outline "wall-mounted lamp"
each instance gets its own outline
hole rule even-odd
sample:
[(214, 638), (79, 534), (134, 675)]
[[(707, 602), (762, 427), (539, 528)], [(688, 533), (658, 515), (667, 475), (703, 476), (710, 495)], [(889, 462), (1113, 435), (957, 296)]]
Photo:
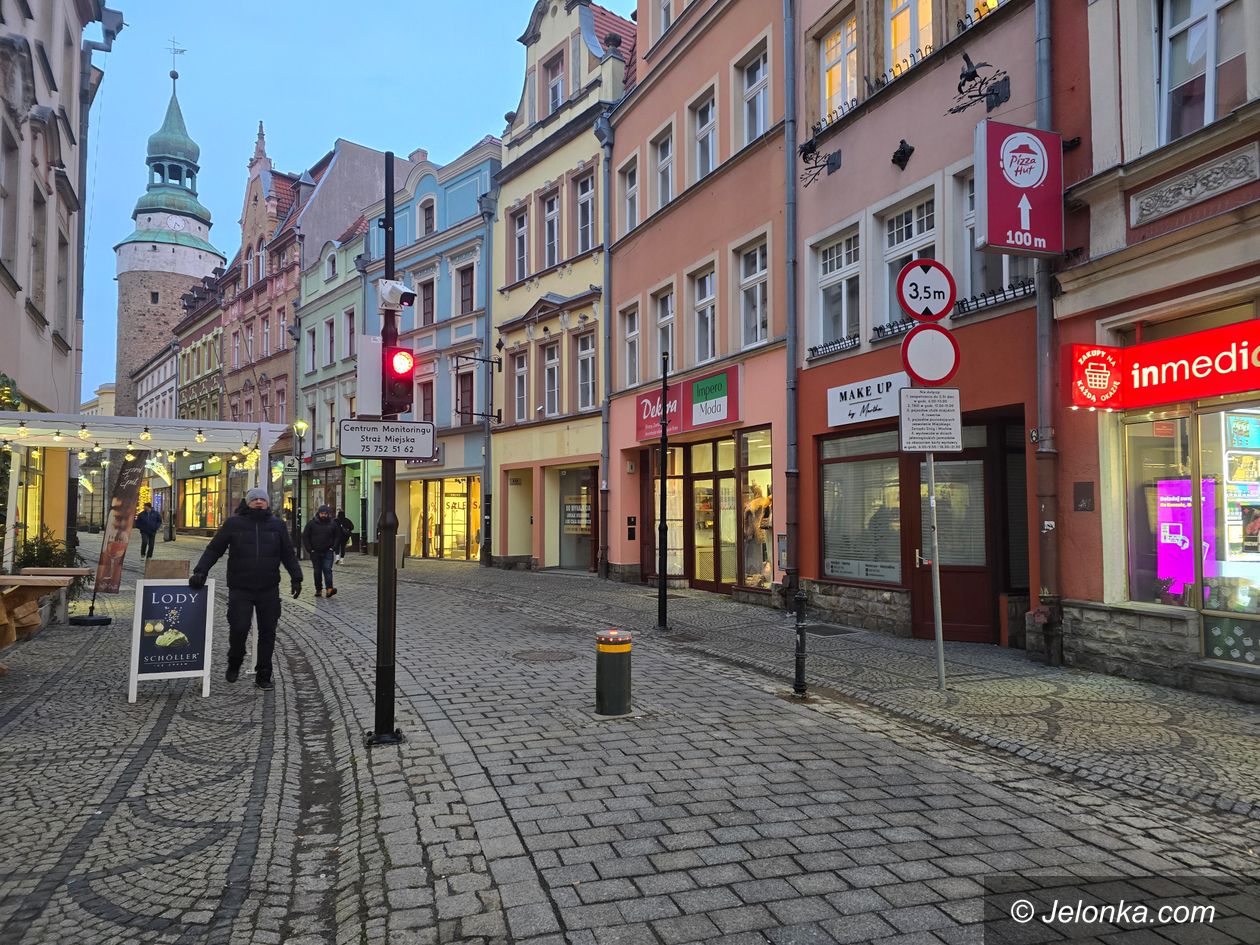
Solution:
[(902, 138), (898, 147), (892, 155), (891, 162), (895, 164), (904, 172), (910, 158), (914, 152), (915, 148)]
[(496, 342), (495, 347), (497, 351), (503, 351), (505, 347), (505, 344), (501, 336)]
[(549, 326), (544, 326), (543, 330), (543, 334), (545, 338), (549, 338), (551, 333)]

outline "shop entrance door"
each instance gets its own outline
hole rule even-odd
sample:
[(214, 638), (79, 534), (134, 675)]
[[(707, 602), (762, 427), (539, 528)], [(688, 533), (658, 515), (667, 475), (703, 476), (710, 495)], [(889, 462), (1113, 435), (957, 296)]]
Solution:
[[(943, 632), (946, 641), (996, 643), (995, 600), (989, 556), (989, 515), (987, 511), (986, 464), (981, 452), (977, 450), (973, 458), (936, 459), (935, 466)], [(921, 638), (934, 638), (934, 618), (932, 597), (930, 513), (926, 462), (920, 465), (920, 537), (913, 569), (912, 610), (914, 636)]]
[(691, 483), (692, 539), (692, 585), (697, 588), (726, 593), (737, 580), (738, 521), (736, 511), (736, 489), (734, 475), (720, 475), (713, 477), (696, 477)]

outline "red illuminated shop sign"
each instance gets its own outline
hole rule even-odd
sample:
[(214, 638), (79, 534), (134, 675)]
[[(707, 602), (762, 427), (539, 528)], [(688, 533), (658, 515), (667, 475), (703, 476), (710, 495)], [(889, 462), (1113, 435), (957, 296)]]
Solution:
[[(688, 431), (737, 422), (740, 418), (738, 368), (729, 368), (720, 372), (668, 385), (666, 403), (667, 431), (670, 436)], [(640, 394), (636, 399), (636, 434), (638, 440), (656, 439), (660, 437), (661, 391), (657, 389), (649, 393)]]
[(1069, 374), (1070, 402), (1075, 407), (1130, 409), (1260, 390), (1260, 320), (1249, 321), (1169, 339), (1122, 348), (1094, 345), (1068, 345), (1065, 360)]

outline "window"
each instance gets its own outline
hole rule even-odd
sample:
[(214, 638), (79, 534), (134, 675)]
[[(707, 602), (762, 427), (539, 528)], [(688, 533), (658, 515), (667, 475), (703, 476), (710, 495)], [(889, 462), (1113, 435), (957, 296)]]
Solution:
[(885, 245), (887, 325), (895, 324), (906, 320), (897, 299), (896, 282), (901, 269), (911, 260), (921, 258), (936, 258), (934, 199), (930, 198), (915, 205), (887, 216), (884, 220), (886, 241)]
[(516, 354), (514, 358), (514, 417), (517, 424), (529, 420), (528, 411), (528, 359), (526, 354)]
[(232, 346), (233, 351), (232, 360), (233, 369), (238, 369), (240, 366), (240, 336), (239, 332), (233, 332), (232, 339), (233, 339)]
[(543, 348), (544, 376), (544, 414), (549, 417), (557, 416), (560, 411), (560, 394), (559, 379), (560, 375), (559, 354), (559, 343), (552, 343)]
[(337, 260), (335, 254), (330, 254), (325, 261), (324, 279), (328, 280), (334, 278), (337, 274)]
[(659, 35), (663, 35), (670, 27), (673, 21), (672, 16), (672, 0), (658, 0), (659, 6)]
[(264, 318), (261, 320), (262, 334), (262, 354), (264, 358), (271, 354), (270, 318)]
[(589, 252), (594, 247), (594, 175), (588, 175), (579, 181), (577, 185), (577, 250), (579, 254)]
[(425, 202), (422, 207), (422, 217), (423, 235), (428, 235), (434, 232), (435, 228), (435, 205), (431, 202)]
[[(774, 530), (772, 484), (772, 437), (770, 428), (743, 432), (739, 436), (739, 465), (740, 525), (742, 556), (741, 572), (743, 586), (769, 590), (773, 579)], [(719, 442), (719, 460), (721, 456), (721, 446)]]
[(855, 230), (822, 247), (819, 252), (819, 310), (821, 314), (820, 342), (825, 343), (845, 340), (860, 334), (859, 309), (860, 261), (859, 234)]
[(471, 264), (460, 268), (458, 274), (460, 289), (460, 314), (470, 314), (474, 309), (474, 268)]
[(964, 278), (959, 286), (959, 294), (975, 296), (1034, 279), (1034, 262), (1031, 257), (1002, 254), (977, 250), (975, 246), (975, 198), (974, 177), (967, 177), (965, 185), (964, 217), (963, 221), (965, 255)]
[(312, 328), (307, 330), (307, 348), (306, 369), (308, 373), (313, 372), (316, 368), (316, 357), (317, 349), (315, 328)]
[(901, 579), (900, 489), (897, 432), (889, 431), (822, 441), (820, 445), (822, 492), (822, 573), (824, 577), (899, 584)]
[(559, 264), (559, 202), (558, 195), (552, 195), (544, 199), (544, 267), (549, 268)]
[(434, 419), (434, 386), (433, 381), (423, 381), (418, 386), (420, 420), (431, 423)]
[(638, 384), (640, 379), (639, 354), (639, 314), (637, 309), (630, 309), (622, 315), (625, 361), (624, 387), (628, 387)]
[(1172, 141), (1223, 117), (1247, 100), (1245, 51), (1247, 34), (1243, 0), (1162, 0), (1163, 67), (1166, 101), (1164, 112), (1165, 141)]
[(357, 417), (357, 397), (354, 393), (347, 396), (347, 417), (353, 419)]
[(457, 375), (456, 388), (456, 399), (457, 421), (459, 425), (468, 425), (473, 423), (475, 406), (474, 397), (474, 374), (470, 372), (463, 372)]
[(577, 339), (577, 364), (578, 410), (592, 409), (596, 404), (595, 335), (588, 332)]
[(258, 244), (256, 255), (257, 277), (257, 281), (262, 281), (266, 274), (266, 253), (261, 239)]
[(283, 308), (278, 308), (277, 316), (276, 350), (283, 350), (287, 345), (287, 337), (285, 312)]
[(558, 110), (563, 102), (565, 97), (563, 60), (563, 56), (558, 56), (545, 66), (548, 100), (548, 108), (547, 113), (551, 114)]
[(712, 269), (694, 278), (696, 347), (696, 363), (702, 363), (716, 358), (716, 319), (715, 274)]
[(159, 292), (150, 292), (150, 298), (151, 304), (155, 305), (159, 304)]
[(47, 233), (47, 206), (41, 186), (37, 181), (32, 190), (32, 220), (30, 254), (30, 300), (41, 312), (45, 306), (46, 284), (46, 256), (48, 252)]
[(275, 413), (274, 422), (283, 424), (287, 421), (286, 414), (286, 393), (284, 389), (277, 389), (275, 396), (276, 400), (275, 405)]
[(529, 276), (528, 227), (528, 215), (527, 211), (522, 211), (513, 217), (514, 247), (514, 259), (515, 267), (511, 281), (519, 281)]
[(692, 116), (694, 125), (696, 166), (695, 173), (697, 180), (704, 178), (714, 169), (716, 162), (716, 119), (715, 102), (712, 96), (694, 108)]
[(245, 348), (245, 359), (246, 363), (253, 363), (254, 360), (253, 349), (254, 327), (252, 322), (245, 326), (244, 334)]
[(768, 125), (768, 108), (769, 100), (768, 77), (768, 54), (764, 50), (743, 68), (744, 138), (744, 144), (748, 144), (766, 132)]
[(344, 336), (343, 349), (345, 358), (354, 358), (356, 355), (356, 321), (354, 309), (343, 311), (343, 326)]
[(740, 273), (741, 317), (743, 329), (743, 343), (745, 347), (765, 341), (768, 337), (767, 256), (767, 249), (764, 243), (741, 254)]
[(673, 160), (672, 133), (667, 133), (654, 143), (653, 147), (656, 161), (657, 191), (657, 209), (663, 207), (673, 199)]
[(326, 447), (331, 447), (336, 441), (337, 424), (336, 409), (336, 401), (331, 399), (325, 402), (325, 414), (327, 421), (324, 442)]
[(822, 104), (822, 116), (826, 116), (857, 98), (857, 39), (856, 16), (851, 14), (824, 36), (821, 46)]
[(330, 318), (324, 322), (325, 333), (325, 348), (324, 365), (331, 365), (336, 360), (335, 345), (335, 326), (334, 319)]
[(675, 357), (675, 347), (674, 296), (671, 290), (656, 297), (655, 302), (657, 318), (657, 351), (658, 359), (663, 355), (668, 354), (672, 363), (672, 368), (677, 371), (678, 363)]
[(18, 147), (6, 126), (0, 125), (0, 261), (12, 272), (16, 268), (18, 211), (17, 204), (18, 178), (19, 172)]
[(246, 399), (244, 402), (244, 419), (246, 423), (253, 422), (253, 403), (252, 399)]
[(252, 284), (253, 264), (253, 256), (252, 247), (246, 250), (243, 271), (244, 269), (245, 287), (247, 288)]
[(420, 326), (430, 326), (434, 324), (435, 302), (435, 285), (431, 279), (420, 284), (419, 288), (420, 308)]
[(886, 49), (889, 59), (886, 67), (898, 75), (932, 50), (932, 0), (887, 0), (887, 31), (888, 41)]
[(638, 225), (638, 195), (637, 164), (632, 163), (621, 173), (624, 208), (625, 232), (629, 231)]

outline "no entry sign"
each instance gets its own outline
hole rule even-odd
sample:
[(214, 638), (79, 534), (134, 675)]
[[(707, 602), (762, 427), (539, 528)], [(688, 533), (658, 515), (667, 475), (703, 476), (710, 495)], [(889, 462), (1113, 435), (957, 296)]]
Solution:
[(1018, 255), (1055, 256), (1064, 252), (1064, 223), (1061, 137), (1058, 133), (986, 120), (976, 126), (974, 163), (976, 212), (975, 240), (977, 248)]
[(921, 324), (912, 329), (904, 338), (901, 349), (902, 361), (907, 372), (916, 382), (925, 386), (936, 386), (944, 384), (952, 378), (959, 366), (959, 348), (951, 332), (935, 324)]
[(952, 275), (946, 266), (934, 259), (915, 259), (905, 265), (900, 272), (896, 283), (898, 301), (903, 310), (916, 320), (927, 322), (941, 320), (953, 307), (956, 300), (956, 285)]

